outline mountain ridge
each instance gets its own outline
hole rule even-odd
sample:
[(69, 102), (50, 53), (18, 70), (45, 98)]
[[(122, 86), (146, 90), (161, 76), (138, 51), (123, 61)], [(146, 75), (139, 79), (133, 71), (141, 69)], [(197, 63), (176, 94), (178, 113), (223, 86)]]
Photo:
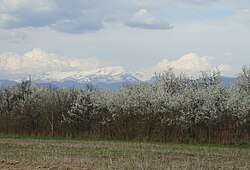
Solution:
[(146, 74), (141, 72), (132, 72), (124, 69), (123, 67), (119, 66), (116, 66), (112, 67), (104, 67), (89, 71), (80, 71), (62, 72), (58, 71), (48, 72), (43, 74), (35, 80), (41, 82), (52, 81), (56, 80), (57, 81), (66, 81), (73, 80), (81, 83), (100, 82), (98, 81), (105, 82), (118, 82), (126, 80), (131, 82), (138, 81), (138, 82), (142, 81), (146, 81), (150, 80), (152, 76)]
[[(130, 84), (137, 84), (143, 82), (153, 82), (155, 76), (141, 72), (134, 72), (127, 70), (120, 66), (115, 66), (111, 67), (104, 67), (88, 71), (57, 71), (47, 72), (42, 74), (32, 81), (39, 87), (52, 88), (75, 88), (73, 87), (81, 88), (85, 88), (88, 84), (92, 84), (96, 87), (103, 89), (108, 89), (113, 90), (117, 89), (123, 85)], [(221, 76), (222, 83), (227, 86), (231, 86), (236, 79), (235, 77), (227, 77)], [(0, 87), (3, 87), (13, 85), (21, 81), (4, 80), (0, 80)]]

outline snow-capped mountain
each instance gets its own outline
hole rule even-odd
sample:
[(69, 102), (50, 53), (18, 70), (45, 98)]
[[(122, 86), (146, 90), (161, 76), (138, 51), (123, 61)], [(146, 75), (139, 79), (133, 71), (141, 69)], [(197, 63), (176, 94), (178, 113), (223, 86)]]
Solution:
[(106, 67), (100, 68), (90, 71), (82, 71), (64, 72), (60, 72), (56, 71), (52, 72), (48, 72), (41, 75), (36, 81), (43, 82), (47, 82), (58, 81), (62, 82), (63, 81), (74, 81), (78, 83), (93, 83), (93, 84), (102, 82), (103, 83), (107, 83), (128, 82), (138, 82), (150, 80), (150, 76), (144, 73), (140, 72), (132, 72), (124, 69), (123, 67), (119, 66), (116, 66), (112, 67)]
[(36, 79), (34, 81), (39, 85), (47, 87), (55, 86), (58, 87), (86, 87), (86, 84), (91, 84), (100, 88), (105, 89), (116, 89), (120, 87), (125, 84), (130, 84), (148, 81), (153, 77), (151, 76), (141, 72), (135, 72), (129, 71), (120, 66), (116, 66), (112, 67), (104, 67), (89, 71), (81, 71), (61, 72), (57, 71), (49, 72), (43, 74)]
[[(67, 87), (71, 88), (74, 87), (85, 88), (87, 84), (91, 84), (101, 89), (107, 89), (114, 90), (119, 88), (125, 84), (133, 84), (143, 82), (150, 82), (150, 83), (154, 82), (153, 75), (148, 74), (141, 72), (134, 72), (127, 70), (120, 66), (116, 66), (112, 67), (104, 67), (89, 71), (76, 71), (62, 72), (58, 71), (48, 72), (42, 74), (36, 78), (31, 78), (34, 83), (39, 87), (52, 88), (56, 88)], [(4, 87), (17, 84), (21, 81), (0, 80), (0, 87)], [(232, 77), (221, 77), (223, 84), (229, 86), (235, 82), (236, 78)]]

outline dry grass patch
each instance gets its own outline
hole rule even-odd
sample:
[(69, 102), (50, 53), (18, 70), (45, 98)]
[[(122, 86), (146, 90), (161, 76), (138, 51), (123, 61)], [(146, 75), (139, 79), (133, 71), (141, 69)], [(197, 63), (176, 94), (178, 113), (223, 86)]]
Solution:
[(60, 169), (106, 169), (160, 169), (241, 169), (250, 169), (250, 148), (235, 148), (213, 147), (204, 147), (187, 145), (152, 143), (121, 142), (107, 141), (86, 141), (80, 140), (76, 141), (72, 140), (50, 140), (4, 139), (0, 139), (0, 169), (14, 169), (18, 170), (25, 169), (49, 169), (53, 170)]

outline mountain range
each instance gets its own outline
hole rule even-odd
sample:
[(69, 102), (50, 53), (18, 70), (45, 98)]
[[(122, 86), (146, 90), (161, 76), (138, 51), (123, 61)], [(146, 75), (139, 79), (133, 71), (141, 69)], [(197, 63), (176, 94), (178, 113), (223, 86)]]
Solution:
[(34, 80), (37, 84), (41, 86), (72, 87), (79, 87), (81, 88), (86, 87), (87, 84), (91, 84), (100, 88), (105, 89), (111, 89), (111, 90), (119, 88), (121, 85), (126, 84), (138, 83), (148, 81), (150, 81), (153, 76), (140, 72), (132, 72), (124, 69), (124, 68), (120, 66), (116, 66), (114, 67), (106, 67), (100, 68), (90, 71), (85, 71), (57, 72), (59, 71), (48, 72), (43, 74), (36, 79)]
[[(53, 88), (62, 88), (60, 87), (69, 88), (76, 87), (83, 88), (90, 84), (94, 85), (96, 87), (103, 89), (107, 89), (114, 90), (120, 87), (125, 84), (134, 84), (142, 82), (152, 82), (154, 75), (150, 75), (142, 72), (134, 72), (126, 70), (120, 66), (113, 67), (106, 67), (100, 68), (90, 71), (76, 71), (64, 72), (56, 71), (44, 73), (32, 80), (36, 85), (40, 87)], [(11, 85), (17, 84), (18, 80), (12, 81), (14, 80), (0, 80), (0, 87), (5, 87)], [(231, 85), (237, 79), (233, 77), (222, 77), (222, 83), (226, 85)]]

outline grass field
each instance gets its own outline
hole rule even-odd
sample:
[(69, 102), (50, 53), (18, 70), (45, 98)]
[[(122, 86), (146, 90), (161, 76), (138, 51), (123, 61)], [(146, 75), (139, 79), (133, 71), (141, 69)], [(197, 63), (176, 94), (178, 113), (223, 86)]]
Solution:
[(27, 138), (10, 138), (6, 137), (4, 138), (0, 138), (0, 169), (26, 170), (39, 169), (43, 170), (46, 169), (54, 170), (93, 169), (158, 169), (216, 169), (250, 169), (250, 148), (248, 147), (213, 146), (197, 145), (183, 145), (175, 144), (153, 143), (126, 142), (120, 141), (107, 141), (73, 140), (53, 139)]

